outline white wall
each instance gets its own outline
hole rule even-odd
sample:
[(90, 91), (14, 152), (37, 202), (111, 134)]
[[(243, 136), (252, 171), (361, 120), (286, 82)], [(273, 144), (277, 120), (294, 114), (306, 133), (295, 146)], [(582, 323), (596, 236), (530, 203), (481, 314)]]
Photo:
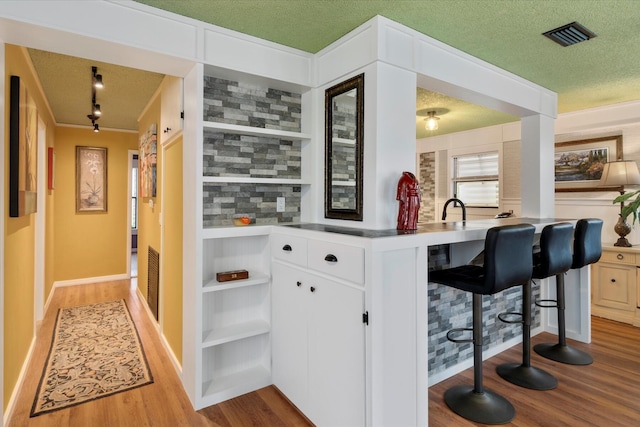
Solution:
[[(522, 197), (520, 172), (522, 163), (521, 156), (520, 123), (512, 123), (419, 140), (417, 140), (417, 153), (434, 151), (438, 153), (437, 159), (449, 158), (456, 153), (483, 152), (488, 147), (501, 147), (501, 195), (499, 211), (512, 209), (517, 216), (521, 214)], [(623, 159), (640, 162), (640, 102), (629, 102), (559, 115), (555, 123), (555, 143), (616, 135), (623, 135)], [(603, 243), (613, 243), (618, 238), (613, 229), (619, 210), (619, 205), (613, 205), (612, 201), (619, 193), (603, 191), (603, 192), (555, 193), (555, 217), (560, 218), (596, 217), (604, 219), (603, 236)], [(436, 178), (438, 211), (446, 199), (450, 197), (448, 182), (441, 182), (445, 174), (441, 173)], [(640, 244), (640, 226), (636, 226), (628, 238), (632, 244)], [(470, 212), (469, 218), (479, 218), (488, 216), (487, 211), (477, 211)]]

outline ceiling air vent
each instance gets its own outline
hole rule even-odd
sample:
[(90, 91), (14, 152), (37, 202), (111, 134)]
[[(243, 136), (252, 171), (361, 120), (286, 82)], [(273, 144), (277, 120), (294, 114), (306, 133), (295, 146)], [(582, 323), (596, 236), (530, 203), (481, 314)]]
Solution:
[(596, 34), (586, 28), (577, 22), (573, 22), (544, 33), (542, 34), (559, 44), (565, 47), (579, 43), (590, 39), (596, 37)]

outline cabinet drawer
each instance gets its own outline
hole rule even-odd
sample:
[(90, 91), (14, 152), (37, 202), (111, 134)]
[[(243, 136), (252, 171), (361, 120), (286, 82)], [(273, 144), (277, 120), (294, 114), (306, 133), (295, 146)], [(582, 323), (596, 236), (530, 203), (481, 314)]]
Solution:
[(636, 254), (633, 253), (613, 251), (606, 250), (602, 252), (602, 256), (601, 257), (600, 262), (608, 262), (626, 264), (632, 265), (636, 265)]
[(272, 254), (274, 258), (292, 263), (303, 267), (307, 267), (307, 239), (294, 236), (274, 234), (271, 240), (271, 246)]
[(356, 283), (362, 284), (364, 280), (364, 252), (363, 248), (321, 241), (310, 240), (308, 244), (308, 266), (313, 269), (336, 277)]

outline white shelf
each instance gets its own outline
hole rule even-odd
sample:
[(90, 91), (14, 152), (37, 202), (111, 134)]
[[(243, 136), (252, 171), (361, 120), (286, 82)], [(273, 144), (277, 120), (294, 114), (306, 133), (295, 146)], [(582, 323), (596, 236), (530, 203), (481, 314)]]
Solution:
[(250, 183), (255, 184), (298, 185), (308, 185), (311, 183), (303, 179), (275, 178), (265, 178), (243, 177), (235, 177), (203, 176), (202, 179), (203, 183)]
[(252, 320), (244, 323), (206, 331), (204, 331), (203, 336), (202, 347), (205, 348), (227, 343), (228, 342), (234, 341), (259, 335), (270, 333), (270, 326), (265, 320)]
[(274, 129), (269, 129), (246, 126), (214, 122), (206, 121), (202, 123), (204, 128), (227, 133), (239, 134), (255, 136), (259, 136), (279, 138), (291, 140), (297, 140), (310, 139), (312, 138), (310, 134)]
[(257, 366), (232, 374), (220, 377), (203, 383), (203, 400), (206, 406), (258, 389), (267, 386), (271, 384), (271, 376), (269, 370), (262, 366)]
[(218, 282), (217, 280), (213, 279), (203, 285), (202, 293), (221, 291), (225, 290), (257, 285), (268, 284), (270, 280), (269, 275), (260, 273), (252, 273), (250, 270), (248, 279), (237, 280), (222, 282)]
[(239, 237), (254, 236), (269, 235), (271, 231), (272, 225), (248, 225), (244, 226), (237, 226), (217, 227), (207, 228), (203, 229), (202, 234), (203, 239), (209, 239), (228, 238)]
[(355, 187), (355, 181), (341, 181), (333, 180), (332, 183), (332, 185), (337, 186), (343, 186), (347, 187), (347, 186), (351, 187)]

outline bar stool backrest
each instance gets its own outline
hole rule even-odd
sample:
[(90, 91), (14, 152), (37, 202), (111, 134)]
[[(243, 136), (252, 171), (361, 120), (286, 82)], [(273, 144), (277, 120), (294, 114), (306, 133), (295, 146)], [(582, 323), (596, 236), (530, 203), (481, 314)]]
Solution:
[(602, 253), (601, 232), (603, 223), (602, 219), (593, 218), (588, 219), (580, 219), (576, 224), (574, 239), (573, 262), (571, 268), (578, 269), (590, 264), (597, 262), (600, 258)]
[(569, 223), (559, 223), (545, 226), (542, 231), (540, 239), (540, 252), (534, 255), (534, 265), (533, 278), (546, 278), (567, 272), (572, 267), (573, 258), (571, 246), (571, 242), (574, 232), (573, 225)]
[(482, 294), (493, 294), (513, 286), (524, 284), (531, 279), (532, 269), (532, 249), (535, 227), (529, 224), (519, 224), (489, 228), (485, 241), (484, 262), (484, 284)]

